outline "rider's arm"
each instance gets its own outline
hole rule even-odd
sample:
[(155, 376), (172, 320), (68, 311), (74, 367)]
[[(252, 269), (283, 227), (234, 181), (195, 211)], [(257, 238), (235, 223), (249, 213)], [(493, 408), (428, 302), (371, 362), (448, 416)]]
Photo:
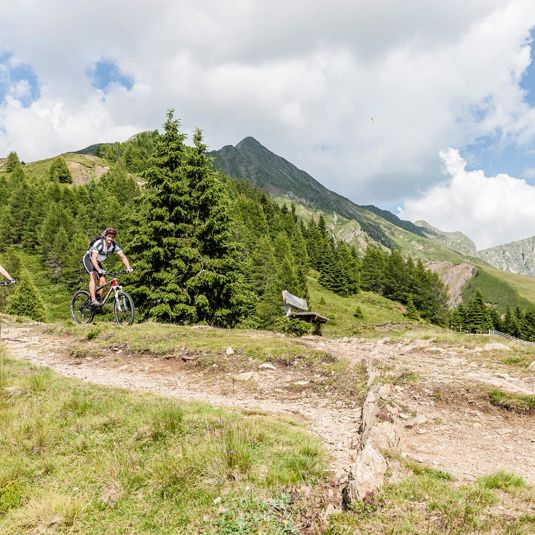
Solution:
[(99, 268), (97, 257), (98, 259), (98, 251), (94, 250), (91, 253), (91, 260), (92, 264), (97, 272), (100, 271), (100, 266)]
[(119, 251), (117, 254), (125, 266), (127, 270), (131, 269), (131, 267), (129, 261), (126, 256), (122, 251)]
[(13, 280), (9, 273), (0, 265), (0, 274), (2, 275), (9, 280)]

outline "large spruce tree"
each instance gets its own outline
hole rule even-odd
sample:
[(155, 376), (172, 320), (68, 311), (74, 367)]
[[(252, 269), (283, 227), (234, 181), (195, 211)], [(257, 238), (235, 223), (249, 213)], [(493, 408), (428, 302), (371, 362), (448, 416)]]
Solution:
[(214, 325), (231, 326), (238, 322), (244, 311), (243, 303), (242, 280), (236, 246), (232, 241), (231, 220), (228, 211), (229, 202), (207, 155), (200, 131), (195, 132), (193, 149), (184, 145), (185, 135), (179, 131), (179, 123), (174, 117), (174, 110), (169, 110), (163, 133), (158, 139), (151, 164), (145, 174), (148, 188), (140, 215), (134, 229), (131, 251), (136, 271), (136, 285), (133, 290), (143, 315), (157, 320), (189, 323), (203, 321)]

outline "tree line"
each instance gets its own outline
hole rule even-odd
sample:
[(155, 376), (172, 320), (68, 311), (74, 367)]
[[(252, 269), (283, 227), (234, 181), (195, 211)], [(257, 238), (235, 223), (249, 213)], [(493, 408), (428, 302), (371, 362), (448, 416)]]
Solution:
[[(47, 175), (29, 178), (14, 152), (7, 158), (6, 173), (0, 174), (0, 197), (5, 200), (0, 208), (0, 251), (23, 251), (38, 255), (53, 281), (71, 289), (85, 279), (80, 260), (90, 241), (107, 225), (119, 228), (118, 241), (136, 266), (129, 285), (141, 318), (160, 321), (260, 328), (284, 329), (289, 327), (281, 314), (281, 293), (284, 289), (309, 300), (308, 277), (310, 270), (316, 270), (323, 286), (342, 296), (350, 296), (362, 290), (372, 291), (404, 304), (408, 315), (441, 324), (447, 323), (446, 291), (438, 276), (426, 269), (420, 260), (404, 259), (397, 250), (388, 251), (370, 245), (363, 257), (352, 246), (332, 236), (323, 217), (306, 220), (297, 216), (295, 206), (278, 205), (265, 193), (243, 180), (234, 180), (218, 172), (211, 162), (200, 130), (196, 130), (190, 147), (172, 110), (168, 113), (162, 132), (143, 133), (126, 142), (101, 146), (97, 153), (109, 162), (110, 168), (102, 177), (81, 185), (74, 184), (63, 158), (54, 159)], [(24, 266), (14, 266), (14, 270), (24, 271)]]
[(452, 310), (449, 317), (448, 324), (451, 329), (464, 332), (479, 333), (485, 333), (491, 330), (496, 330), (523, 340), (535, 342), (535, 310), (531, 309), (524, 311), (518, 306), (513, 309), (509, 306), (506, 307), (505, 313), (500, 314), (492, 304), (486, 303), (482, 294), (478, 288), (467, 304), (459, 304), (456, 308)]

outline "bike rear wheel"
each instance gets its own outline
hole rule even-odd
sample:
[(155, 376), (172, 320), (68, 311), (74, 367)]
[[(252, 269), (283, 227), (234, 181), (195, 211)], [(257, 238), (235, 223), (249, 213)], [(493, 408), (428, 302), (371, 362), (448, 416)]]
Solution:
[(93, 320), (95, 309), (91, 305), (91, 300), (90, 295), (87, 291), (79, 290), (74, 295), (71, 301), (71, 315), (74, 321), (79, 324), (88, 324)]
[(134, 304), (132, 299), (128, 293), (120, 291), (118, 291), (114, 302), (114, 315), (115, 321), (118, 325), (127, 326), (131, 325), (134, 322), (135, 310)]

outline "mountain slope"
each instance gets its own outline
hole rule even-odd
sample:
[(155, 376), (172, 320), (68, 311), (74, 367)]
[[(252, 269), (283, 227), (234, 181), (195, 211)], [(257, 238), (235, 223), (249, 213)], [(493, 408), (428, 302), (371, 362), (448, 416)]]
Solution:
[(267, 191), (281, 202), (291, 201), (295, 203), (298, 214), (306, 218), (323, 215), (329, 228), (339, 237), (353, 244), (362, 252), (370, 238), (390, 248), (396, 247), (406, 254), (429, 261), (447, 262), (453, 271), (459, 264), (467, 264), (475, 266), (477, 273), (468, 282), (462, 292), (465, 299), (470, 297), (477, 288), (481, 288), (486, 299), (503, 311), (507, 305), (525, 307), (535, 303), (535, 282), (527, 277), (504, 272), (494, 268), (483, 260), (477, 257), (476, 248), (471, 240), (459, 232), (443, 232), (423, 222), (416, 224), (401, 220), (391, 213), (373, 206), (360, 206), (334, 192), (327, 189), (310, 175), (270, 151), (253, 138), (247, 137), (235, 146), (228, 145), (217, 151), (210, 153), (216, 167), (222, 172), (236, 179), (242, 178)]
[(478, 255), (484, 260), (495, 267), (501, 270), (524, 275), (535, 277), (535, 237), (531, 237), (523, 240), (516, 241), (479, 251)]
[(214, 160), (215, 166), (222, 172), (236, 179), (243, 178), (248, 180), (255, 186), (267, 191), (273, 196), (283, 196), (300, 201), (328, 212), (333, 211), (348, 219), (352, 219), (358, 222), (360, 226), (371, 238), (387, 247), (392, 247), (394, 244), (387, 234), (370, 217), (370, 212), (352, 202), (348, 199), (326, 188), (311, 176), (298, 168), (283, 158), (271, 152), (252, 137), (247, 137), (235, 146), (228, 145), (217, 151), (213, 151), (209, 154)]
[(471, 256), (476, 256), (477, 254), (475, 245), (473, 241), (461, 232), (444, 232), (424, 221), (416, 221), (415, 224), (416, 225), (423, 230), (424, 235), (439, 242), (452, 249), (460, 253)]

